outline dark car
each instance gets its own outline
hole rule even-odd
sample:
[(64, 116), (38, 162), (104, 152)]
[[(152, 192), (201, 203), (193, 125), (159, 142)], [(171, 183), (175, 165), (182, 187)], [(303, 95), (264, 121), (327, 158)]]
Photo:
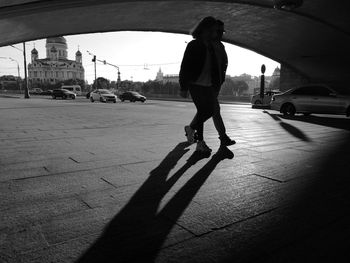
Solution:
[(131, 102), (139, 101), (144, 102), (146, 101), (146, 97), (142, 95), (137, 92), (133, 91), (129, 91), (125, 92), (120, 95), (119, 94), (119, 98), (123, 103), (123, 101), (128, 100)]
[(76, 94), (67, 90), (63, 89), (55, 89), (57, 90), (53, 90), (52, 94), (52, 98), (55, 99), (59, 97), (63, 98), (61, 99), (65, 99), (69, 98), (74, 99), (76, 98)]
[(53, 91), (51, 90), (47, 90), (40, 92), (39, 96), (40, 95), (43, 95), (52, 96)]

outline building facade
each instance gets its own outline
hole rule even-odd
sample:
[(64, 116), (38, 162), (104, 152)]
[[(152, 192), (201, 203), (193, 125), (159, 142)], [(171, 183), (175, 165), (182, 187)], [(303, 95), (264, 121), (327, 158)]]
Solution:
[(155, 80), (163, 83), (164, 84), (168, 82), (175, 83), (179, 83), (179, 75), (177, 74), (170, 74), (164, 75), (161, 69), (161, 67), (157, 73), (156, 78)]
[(34, 48), (31, 52), (31, 62), (28, 66), (28, 76), (29, 82), (33, 87), (36, 83), (47, 84), (56, 84), (61, 83), (68, 79), (81, 80), (85, 80), (84, 72), (84, 68), (82, 64), (82, 53), (78, 50), (75, 55), (75, 60), (68, 60), (68, 49), (66, 39), (63, 37), (55, 37), (53, 38), (48, 38), (46, 41), (46, 58), (39, 59), (38, 51)]

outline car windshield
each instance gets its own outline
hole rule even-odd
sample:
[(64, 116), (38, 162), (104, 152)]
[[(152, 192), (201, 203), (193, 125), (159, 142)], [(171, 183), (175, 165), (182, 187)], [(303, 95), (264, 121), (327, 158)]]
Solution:
[(137, 92), (129, 92), (134, 95), (140, 96), (141, 95)]
[(350, 94), (350, 89), (343, 87), (345, 86), (337, 85), (330, 85), (330, 87), (338, 93), (342, 95), (346, 95), (349, 96)]
[(112, 94), (110, 91), (106, 90), (100, 90), (99, 92), (102, 94)]

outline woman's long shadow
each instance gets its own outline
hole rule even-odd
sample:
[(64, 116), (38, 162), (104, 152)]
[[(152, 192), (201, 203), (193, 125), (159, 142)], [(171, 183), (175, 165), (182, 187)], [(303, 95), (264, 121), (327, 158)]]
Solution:
[(232, 159), (234, 155), (227, 147), (221, 147), (212, 157), (173, 197), (160, 212), (157, 212), (161, 201), (166, 194), (178, 180), (189, 168), (200, 160), (210, 157), (194, 152), (183, 166), (168, 179), (167, 178), (170, 172), (185, 153), (189, 151), (187, 143), (179, 143), (151, 173), (148, 178), (119, 213), (114, 217), (106, 227), (103, 233), (87, 251), (79, 258), (77, 262), (153, 262), (164, 243), (168, 235), (177, 221), (206, 180), (215, 168), (219, 162), (225, 159)]

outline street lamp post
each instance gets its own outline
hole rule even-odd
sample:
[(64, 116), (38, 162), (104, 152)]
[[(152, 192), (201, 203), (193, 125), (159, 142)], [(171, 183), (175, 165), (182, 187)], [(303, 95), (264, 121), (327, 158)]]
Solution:
[(94, 62), (94, 80), (95, 78), (94, 85), (92, 85), (96, 88), (97, 83), (96, 82), (97, 77), (96, 70), (96, 62), (97, 58), (96, 60), (96, 55), (92, 54), (91, 52), (87, 51), (87, 53), (92, 56), (93, 56), (92, 62)]
[(20, 69), (18, 61), (10, 57), (0, 57), (0, 59), (8, 59), (12, 61), (17, 63), (17, 71), (18, 77), (16, 83), (17, 81), (17, 86), (19, 89), (20, 91), (21, 89), (19, 84), (20, 74)]
[(106, 60), (99, 60), (97, 61), (103, 62), (104, 65), (109, 65), (115, 67), (118, 71), (117, 86), (117, 90), (119, 89), (119, 85), (121, 80), (120, 75), (120, 70), (119, 66), (106, 62)]
[(26, 99), (30, 98), (29, 93), (28, 85), (27, 70), (26, 53), (25, 41), (24, 43), (23, 41), (23, 48), (24, 64), (24, 71), (25, 75), (24, 88), (24, 92), (25, 92), (24, 96)]
[[(23, 50), (12, 45), (9, 45), (12, 47), (22, 52), (23, 52), (24, 60), (24, 73), (25, 77), (24, 82), (24, 97), (26, 98), (30, 98), (29, 93), (28, 85), (27, 70), (26, 53), (26, 46), (25, 48), (26, 43), (24, 41), (23, 43)], [(18, 67), (18, 73), (19, 71), (19, 65)], [(16, 62), (18, 63), (17, 60)]]
[(21, 87), (19, 83), (20, 75), (20, 69), (18, 61), (10, 57), (9, 58), (10, 60), (17, 63), (17, 72), (18, 74), (17, 83), (18, 88), (21, 92)]
[(266, 66), (264, 64), (261, 66), (261, 70), (262, 76), (261, 74), (260, 90), (260, 98), (263, 99), (264, 97), (265, 82), (265, 78), (264, 74), (266, 70)]

